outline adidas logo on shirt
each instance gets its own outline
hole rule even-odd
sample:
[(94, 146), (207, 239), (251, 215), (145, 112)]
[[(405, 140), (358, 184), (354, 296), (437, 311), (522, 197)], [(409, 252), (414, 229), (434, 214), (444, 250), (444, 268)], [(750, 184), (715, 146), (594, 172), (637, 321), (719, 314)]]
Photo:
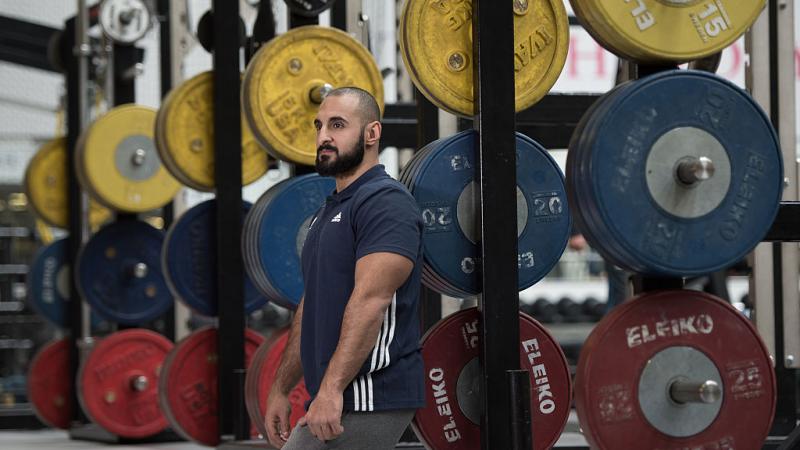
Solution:
[(340, 212), (336, 214), (331, 220), (332, 223), (336, 222), (340, 222), (342, 217), (342, 213)]

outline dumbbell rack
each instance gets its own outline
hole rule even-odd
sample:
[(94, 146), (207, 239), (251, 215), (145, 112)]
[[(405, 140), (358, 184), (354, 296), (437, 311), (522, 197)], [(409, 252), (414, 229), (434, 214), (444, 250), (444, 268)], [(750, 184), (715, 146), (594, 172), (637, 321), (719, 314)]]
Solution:
[[(84, 52), (77, 41), (80, 15), (83, 11), (79, 9), (78, 14), (65, 22), (64, 39), (61, 51), (66, 62), (67, 108), (67, 147), (68, 151), (67, 166), (69, 217), (68, 257), (71, 267), (76, 267), (77, 256), (88, 235), (83, 212), (84, 196), (75, 176), (74, 155), (78, 138), (84, 127), (85, 114), (81, 102), (85, 101), (84, 85), (87, 75), (80, 67), (82, 55), (72, 52)], [(141, 61), (144, 52), (142, 48), (113, 44), (113, 105), (135, 103), (135, 65)], [(89, 422), (79, 406), (76, 389), (72, 391), (73, 427), (69, 430), (70, 438), (75, 439), (111, 443), (169, 442), (182, 439), (169, 429), (147, 439), (129, 439), (114, 435)], [(80, 352), (77, 341), (84, 328), (82, 301), (72, 301), (69, 306), (67, 333), (72, 336), (70, 352), (70, 375), (74, 382), (80, 363)], [(169, 46), (163, 44), (169, 42), (169, 0), (157, 0), (157, 6), (160, 19), (162, 44), (161, 61), (162, 72), (161, 83), (162, 96), (171, 90), (171, 82)], [(162, 317), (163, 332), (168, 339), (174, 340), (174, 308), (169, 308)], [(86, 35), (90, 26), (96, 24), (96, 6), (86, 11), (82, 33)], [(161, 213), (166, 227), (172, 221), (172, 206), (166, 206)], [(74, 299), (81, 299), (74, 278), (70, 279), (70, 296)], [(116, 220), (136, 220), (137, 216), (133, 214), (117, 214)]]

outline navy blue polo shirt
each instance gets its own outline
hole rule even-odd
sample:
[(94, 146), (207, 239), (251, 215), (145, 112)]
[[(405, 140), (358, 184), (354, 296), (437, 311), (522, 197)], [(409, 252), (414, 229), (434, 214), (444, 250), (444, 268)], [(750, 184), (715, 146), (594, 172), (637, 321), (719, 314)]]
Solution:
[(415, 262), (411, 275), (396, 292), (385, 314), (376, 343), (354, 379), (344, 391), (344, 411), (372, 411), (423, 407), (424, 403), (424, 370), (419, 345), (418, 301), (422, 266), (422, 220), (416, 202), (404, 186), (387, 175), (382, 165), (377, 165), (366, 172), (341, 192), (334, 192), (312, 219), (302, 253), (302, 268), (305, 287), (301, 339), (301, 358), (306, 386), (312, 398), (318, 393), (322, 379), (339, 340), (344, 311), (353, 290), (356, 261), (363, 256), (377, 252), (389, 252), (401, 255)]

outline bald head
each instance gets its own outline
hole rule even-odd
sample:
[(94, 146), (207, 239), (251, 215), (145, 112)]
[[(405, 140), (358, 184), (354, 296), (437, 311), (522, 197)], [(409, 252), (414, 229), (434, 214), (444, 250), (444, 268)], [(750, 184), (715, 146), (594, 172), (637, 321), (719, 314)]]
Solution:
[(357, 100), (359, 115), (362, 121), (362, 126), (372, 122), (381, 121), (381, 114), (379, 106), (372, 94), (358, 87), (340, 87), (329, 92), (326, 97), (331, 97), (350, 96)]

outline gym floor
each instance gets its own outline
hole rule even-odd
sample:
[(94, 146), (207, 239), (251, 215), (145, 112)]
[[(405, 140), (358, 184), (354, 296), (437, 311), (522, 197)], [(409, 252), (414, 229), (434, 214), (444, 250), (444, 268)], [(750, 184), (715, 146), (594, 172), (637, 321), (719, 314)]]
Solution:
[[(5, 450), (25, 450), (80, 449), (107, 448), (109, 444), (70, 439), (66, 431), (45, 429), (47, 430), (4, 431), (0, 432), (1, 447)], [(557, 450), (561, 448), (572, 448), (581, 446), (588, 448), (585, 440), (578, 430), (577, 418), (573, 410), (570, 416), (564, 432), (554, 448)], [(188, 442), (124, 445), (113, 445), (114, 450), (198, 450), (211, 448)]]

